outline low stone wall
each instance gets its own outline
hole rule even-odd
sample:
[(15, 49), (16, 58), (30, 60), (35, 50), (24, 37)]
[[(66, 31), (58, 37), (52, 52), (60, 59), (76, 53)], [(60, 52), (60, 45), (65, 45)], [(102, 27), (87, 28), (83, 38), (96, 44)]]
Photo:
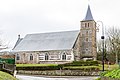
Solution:
[(3, 64), (1, 62), (0, 64), (0, 70), (4, 69), (3, 68)]
[(101, 80), (120, 80), (120, 79), (116, 79), (108, 77), (101, 77)]
[(100, 72), (91, 71), (87, 72), (79, 70), (53, 70), (39, 71), (30, 71), (21, 70), (17, 71), (18, 74), (22, 74), (35, 75), (41, 75), (54, 76), (98, 76)]

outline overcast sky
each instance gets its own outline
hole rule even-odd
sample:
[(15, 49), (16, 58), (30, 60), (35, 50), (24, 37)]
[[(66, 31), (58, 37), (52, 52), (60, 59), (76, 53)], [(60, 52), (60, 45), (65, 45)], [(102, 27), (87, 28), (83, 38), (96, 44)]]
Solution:
[[(2, 34), (1, 36), (5, 42), (9, 43), (9, 46), (13, 47), (18, 37), (18, 34), (20, 34), (22, 38), (23, 37), (27, 34), (35, 33), (52, 32), (60, 31), (79, 30), (80, 28), (80, 21), (84, 19), (88, 5), (88, 2), (90, 5), (94, 20), (97, 21), (102, 21), (105, 27), (108, 28), (111, 26), (115, 26), (119, 27), (120, 23), (120, 0), (90, 0), (90, 2), (87, 1), (89, 0), (0, 0), (0, 33)], [(98, 37), (100, 35), (99, 33)], [(101, 31), (101, 26), (100, 29)]]

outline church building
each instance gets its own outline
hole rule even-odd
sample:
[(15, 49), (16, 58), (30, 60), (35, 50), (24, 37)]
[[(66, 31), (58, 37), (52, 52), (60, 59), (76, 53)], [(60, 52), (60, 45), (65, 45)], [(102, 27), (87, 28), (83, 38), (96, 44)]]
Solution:
[(97, 29), (96, 27), (96, 23), (93, 18), (89, 4), (88, 7), (87, 12), (85, 18), (81, 21), (79, 22), (81, 23), (80, 30), (72, 31), (53, 32), (47, 33), (28, 34), (23, 38), (20, 38), (20, 34), (17, 41), (13, 49), (13, 51), (15, 54), (15, 59), (16, 63), (31, 64), (47, 64), (45, 63), (52, 64), (61, 64), (71, 62), (76, 60), (77, 61), (85, 58), (90, 59), (96, 60), (97, 53), (95, 52), (97, 51), (96, 44), (96, 33)]

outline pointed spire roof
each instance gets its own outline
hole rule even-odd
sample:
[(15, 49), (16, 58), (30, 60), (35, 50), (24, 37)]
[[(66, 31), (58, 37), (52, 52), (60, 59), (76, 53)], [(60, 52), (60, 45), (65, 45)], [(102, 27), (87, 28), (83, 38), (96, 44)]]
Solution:
[(88, 7), (86, 15), (84, 19), (82, 20), (85, 21), (90, 20), (94, 20), (91, 12), (90, 6), (88, 4)]

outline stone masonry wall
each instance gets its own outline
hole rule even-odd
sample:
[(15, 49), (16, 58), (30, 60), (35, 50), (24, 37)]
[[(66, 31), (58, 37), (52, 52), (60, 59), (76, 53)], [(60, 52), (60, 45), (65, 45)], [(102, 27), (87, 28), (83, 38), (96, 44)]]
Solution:
[[(24, 52), (17, 52), (16, 55), (16, 57), (18, 53), (20, 57), (20, 60), (16, 60), (16, 63), (23, 64), (45, 64), (43, 63), (52, 64), (56, 64), (67, 63), (73, 61), (74, 61), (74, 59), (73, 50), (58, 50), (54, 51), (55, 50), (51, 51), (38, 51)], [(62, 54), (65, 53), (66, 55), (66, 60), (62, 60)], [(49, 57), (48, 60), (45, 60), (45, 54), (47, 53)], [(33, 57), (33, 60), (30, 60), (30, 56), (32, 53)]]
[(73, 50), (74, 56), (74, 60), (78, 61), (79, 60), (81, 59), (80, 48), (80, 34), (79, 34), (75, 43)]
[(97, 56), (96, 50), (97, 52), (96, 41), (96, 22), (91, 20), (89, 21), (81, 21), (80, 37), (80, 42), (81, 40), (80, 45), (80, 53), (82, 54), (83, 58), (86, 57), (92, 57), (95, 61)]
[[(20, 58), (20, 60), (15, 60), (17, 64), (18, 63), (23, 64), (30, 63), (28, 64), (34, 63), (34, 64), (38, 63), (38, 60), (35, 58), (37, 58), (37, 54), (34, 54), (34, 52), (19, 52), (15, 55), (19, 54)], [(33, 56), (33, 60), (30, 60), (30, 54), (34, 55)], [(16, 57), (14, 58), (16, 59)]]
[(41, 75), (54, 76), (97, 76), (101, 73), (99, 72), (91, 71), (87, 72), (79, 70), (53, 70), (39, 71), (30, 71), (20, 70), (16, 73), (20, 74), (24, 74), (33, 75)]

